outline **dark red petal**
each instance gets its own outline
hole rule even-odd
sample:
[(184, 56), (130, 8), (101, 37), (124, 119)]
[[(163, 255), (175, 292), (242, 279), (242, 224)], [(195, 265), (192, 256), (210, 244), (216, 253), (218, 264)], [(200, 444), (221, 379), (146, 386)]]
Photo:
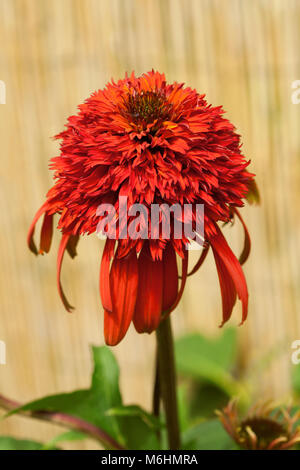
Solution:
[(27, 237), (27, 243), (29, 248), (34, 254), (38, 255), (38, 252), (35, 244), (33, 238), (34, 233), (35, 229), (35, 226), (37, 222), (43, 213), (45, 213), (46, 209), (47, 203), (44, 203), (39, 209), (35, 215), (29, 229)]
[(76, 250), (79, 239), (79, 235), (71, 235), (68, 241), (66, 248), (69, 254), (72, 259), (76, 256), (77, 256), (77, 252)]
[[(222, 233), (217, 225), (215, 225), (216, 231), (217, 231), (216, 235), (212, 236), (210, 240), (214, 254), (217, 253), (222, 261), (228, 273), (231, 278), (236, 290), (237, 295), (242, 302), (242, 323), (246, 320), (247, 316), (248, 306), (248, 291), (246, 282), (243, 271), (239, 262), (228, 245)], [(223, 280), (226, 282), (226, 279)]]
[(178, 293), (178, 270), (177, 265), (176, 254), (174, 248), (171, 243), (168, 243), (166, 247), (163, 251), (163, 311), (167, 310), (173, 305), (176, 300)]
[(169, 316), (172, 311), (176, 308), (182, 297), (186, 282), (188, 270), (188, 255), (189, 253), (187, 249), (184, 254), (184, 258), (182, 259), (182, 263), (181, 284), (180, 289), (179, 291), (176, 299), (172, 306), (168, 309), (169, 310), (164, 311), (163, 318), (163, 320)]
[(118, 258), (115, 255), (112, 265), (110, 275), (110, 286), (112, 302), (112, 312), (105, 311), (104, 322), (104, 330), (105, 340), (107, 344), (112, 346), (118, 344), (124, 337), (128, 329), (134, 313), (136, 301), (138, 282), (138, 267), (136, 254), (135, 250), (131, 250), (128, 256), (124, 258)]
[(114, 250), (115, 240), (107, 239), (105, 245), (101, 261), (100, 272), (99, 285), (101, 301), (104, 309), (110, 312), (112, 311), (112, 303), (110, 287), (110, 263), (112, 258), (114, 254)]
[(144, 244), (138, 259), (139, 276), (138, 293), (133, 321), (137, 332), (141, 333), (145, 332), (150, 333), (156, 329), (160, 323), (162, 312), (163, 286), (163, 262), (160, 260), (153, 261), (150, 251), (148, 242)]
[(51, 245), (53, 230), (53, 214), (49, 215), (46, 211), (44, 218), (41, 230), (40, 239), (40, 246), (39, 253), (42, 254), (45, 252), (48, 253), (50, 249)]
[(249, 256), (251, 248), (251, 242), (250, 235), (248, 231), (247, 227), (240, 213), (236, 208), (232, 208), (233, 211), (237, 216), (241, 222), (244, 230), (244, 245), (243, 250), (239, 258), (239, 261), (241, 265), (245, 263)]
[(236, 301), (236, 291), (235, 286), (229, 273), (226, 267), (218, 253), (214, 249), (214, 256), (218, 273), (219, 281), (221, 290), (223, 311), (223, 320), (220, 326), (223, 326), (224, 323), (228, 321), (231, 315), (234, 306)]
[(67, 311), (70, 312), (75, 308), (71, 306), (66, 298), (62, 288), (60, 278), (62, 262), (64, 254), (70, 235), (65, 233), (62, 237), (59, 247), (58, 251), (57, 262), (57, 285), (60, 297)]

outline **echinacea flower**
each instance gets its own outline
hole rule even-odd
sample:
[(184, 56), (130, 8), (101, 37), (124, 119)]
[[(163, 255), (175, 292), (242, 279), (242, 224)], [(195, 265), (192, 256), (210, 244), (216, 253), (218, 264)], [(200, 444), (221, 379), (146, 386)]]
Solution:
[[(105, 88), (94, 93), (80, 106), (77, 114), (69, 117), (66, 129), (55, 138), (61, 139), (61, 154), (51, 160), (50, 168), (54, 170), (55, 185), (48, 192), (46, 201), (35, 215), (28, 234), (28, 245), (35, 254), (48, 252), (51, 244), (53, 215), (59, 214), (58, 227), (62, 232), (57, 261), (57, 281), (59, 293), (67, 310), (72, 309), (63, 291), (60, 280), (61, 264), (66, 249), (73, 258), (76, 253), (76, 245), (80, 235), (95, 233), (101, 220), (109, 232), (112, 221), (108, 221), (96, 211), (101, 204), (113, 204), (118, 224), (115, 239), (107, 238), (102, 258), (100, 272), (100, 293), (104, 312), (104, 333), (107, 344), (115, 345), (123, 338), (132, 320), (137, 331), (151, 333), (177, 305), (182, 295), (187, 277), (199, 269), (211, 246), (218, 272), (223, 304), (223, 323), (229, 319), (237, 297), (242, 301), (242, 322), (247, 318), (248, 291), (241, 265), (247, 258), (250, 250), (249, 234), (238, 210), (243, 204), (243, 199), (258, 196), (253, 175), (247, 171), (248, 164), (241, 152), (239, 136), (230, 122), (224, 118), (222, 108), (209, 106), (203, 96), (179, 83), (167, 84), (164, 74), (152, 71), (137, 78), (134, 74), (116, 82), (108, 83)], [(172, 230), (168, 238), (159, 234), (157, 239), (122, 236), (119, 196), (128, 198), (129, 204), (142, 203), (148, 212), (153, 204), (191, 204), (190, 222), (196, 224), (194, 206), (204, 204), (204, 245), (199, 261), (188, 274), (187, 237), (176, 238)], [(235, 215), (240, 219), (245, 231), (245, 246), (239, 262), (228, 245), (217, 223), (228, 223)], [(39, 251), (35, 246), (33, 236), (36, 223), (43, 216)], [(179, 277), (176, 253), (182, 259), (182, 271)], [(151, 222), (144, 222), (146, 232), (151, 233)]]
[(245, 449), (252, 450), (282, 450), (291, 448), (300, 441), (300, 425), (299, 427), (300, 411), (293, 414), (286, 408), (276, 409), (269, 404), (256, 405), (249, 410), (246, 417), (242, 419), (239, 418), (237, 407), (237, 402), (233, 400), (220, 412), (217, 413), (224, 428), (239, 446)]

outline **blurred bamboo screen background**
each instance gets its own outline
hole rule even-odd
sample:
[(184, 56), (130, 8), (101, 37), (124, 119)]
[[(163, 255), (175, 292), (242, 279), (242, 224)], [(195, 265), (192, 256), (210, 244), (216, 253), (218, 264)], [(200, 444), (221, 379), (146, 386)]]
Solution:
[[(299, 212), (300, 194), (300, 106), (291, 103), (292, 82), (300, 78), (300, 0), (246, 0), (0, 0), (0, 79), (6, 83), (6, 105), (0, 105), (1, 178), (1, 304), (0, 339), (6, 342), (8, 364), (0, 366), (1, 393), (22, 401), (53, 393), (88, 386), (91, 369), (90, 344), (103, 344), (103, 314), (98, 292), (98, 270), (103, 243), (96, 236), (84, 237), (79, 244), (78, 257), (72, 262), (66, 258), (63, 269), (63, 279), (66, 291), (76, 309), (72, 315), (65, 313), (56, 290), (55, 275), (56, 253), (59, 237), (57, 232), (50, 255), (36, 259), (29, 253), (25, 242), (27, 229), (53, 178), (47, 167), (49, 158), (58, 154), (58, 144), (50, 138), (62, 129), (68, 116), (76, 112), (76, 106), (113, 76), (116, 80), (134, 69), (137, 75), (153, 68), (166, 73), (168, 81), (185, 82), (207, 96), (212, 105), (222, 105), (242, 136), (244, 153), (252, 160), (251, 170), (256, 173), (262, 199), (261, 207), (248, 207), (243, 210), (252, 238), (253, 250), (245, 268), (250, 294), (249, 320), (239, 329), (240, 367), (247, 367), (256, 377), (256, 394), (265, 397), (288, 397), (290, 392), (291, 342), (300, 338), (300, 271), (299, 246), (300, 224)], [(221, 318), (221, 300), (214, 260), (211, 255), (198, 274), (189, 279), (182, 302), (172, 316), (176, 336), (195, 330), (216, 336)], [(132, 328), (129, 334), (115, 350), (121, 366), (121, 384), (126, 401), (150, 406), (154, 355), (154, 336), (137, 335)], [(0, 424), (0, 433), (45, 440), (58, 431), (53, 426), (16, 417)], [(244, 236), (237, 225), (224, 231), (236, 253), (241, 248)], [(231, 323), (236, 326), (240, 320), (240, 306), (236, 305)], [(93, 448), (94, 443), (87, 441), (86, 448)], [(268, 365), (270, 354), (276, 358)]]

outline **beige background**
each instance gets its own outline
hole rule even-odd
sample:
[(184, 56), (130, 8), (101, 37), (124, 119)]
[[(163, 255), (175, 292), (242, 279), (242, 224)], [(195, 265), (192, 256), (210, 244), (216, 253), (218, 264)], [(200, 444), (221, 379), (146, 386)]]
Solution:
[[(250, 207), (243, 211), (252, 236), (253, 250), (245, 269), (250, 291), (249, 321), (239, 330), (241, 366), (249, 368), (254, 377), (256, 394), (265, 397), (288, 397), (289, 391), (291, 340), (300, 339), (299, 243), (300, 225), (299, 211), (300, 193), (300, 106), (291, 103), (292, 82), (300, 77), (300, 1), (250, 0), (0, 0), (0, 79), (5, 81), (7, 89), (7, 105), (0, 105), (1, 184), (1, 207), (0, 338), (7, 344), (7, 366), (0, 365), (0, 392), (19, 400), (29, 400), (43, 395), (88, 386), (91, 369), (89, 344), (103, 344), (103, 315), (98, 292), (98, 275), (102, 244), (95, 236), (85, 237), (79, 245), (79, 255), (74, 262), (66, 257), (63, 269), (63, 278), (66, 292), (77, 308), (73, 315), (65, 313), (56, 291), (55, 274), (56, 252), (59, 238), (57, 233), (50, 254), (36, 259), (27, 249), (25, 242), (27, 229), (52, 180), (47, 167), (49, 158), (57, 154), (58, 144), (49, 138), (61, 130), (67, 118), (92, 91), (103, 86), (112, 77), (117, 79), (133, 69), (139, 74), (152, 68), (165, 72), (169, 81), (183, 81), (207, 94), (208, 101), (215, 105), (222, 104), (243, 137), (245, 155), (252, 159), (252, 170), (256, 172), (263, 202), (260, 208)], [(202, 331), (217, 335), (221, 314), (221, 302), (215, 266), (210, 255), (201, 271), (188, 281), (183, 299), (173, 316), (176, 335), (191, 331)], [(127, 337), (115, 350), (121, 365), (121, 386), (127, 403), (137, 402), (146, 406), (150, 404), (154, 337), (137, 335), (132, 328)], [(16, 417), (0, 423), (0, 433), (46, 440), (58, 432), (53, 426)], [(242, 233), (238, 225), (225, 231), (234, 249), (238, 251), (242, 243)], [(241, 311), (237, 305), (230, 324), (238, 325)], [(262, 371), (261, 366), (270, 354), (276, 359)], [(88, 441), (83, 448), (91, 448), (95, 445)]]

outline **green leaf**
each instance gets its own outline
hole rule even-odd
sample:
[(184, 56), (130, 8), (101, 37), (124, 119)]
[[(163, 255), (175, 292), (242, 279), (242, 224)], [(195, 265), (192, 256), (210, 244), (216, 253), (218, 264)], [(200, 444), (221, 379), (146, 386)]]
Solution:
[(162, 422), (157, 418), (140, 407), (136, 405), (127, 405), (129, 406), (124, 406), (113, 408), (107, 411), (108, 416), (117, 416), (122, 417), (126, 416), (137, 417), (137, 416), (149, 427), (154, 430), (158, 430), (164, 426)]
[(125, 444), (117, 417), (107, 415), (106, 411), (114, 407), (120, 406), (122, 403), (119, 387), (119, 370), (118, 365), (111, 351), (106, 347), (93, 347), (94, 370), (90, 389), (77, 391), (49, 396), (31, 402), (9, 413), (9, 415), (22, 411), (38, 411), (61, 412), (80, 418), (98, 427), (107, 433), (119, 442)]
[(199, 356), (204, 356), (205, 360), (209, 360), (223, 369), (230, 370), (235, 362), (237, 357), (237, 339), (236, 330), (232, 328), (227, 328), (222, 331), (222, 334), (216, 337), (209, 338), (200, 334), (191, 334), (181, 338), (176, 341), (176, 351), (179, 356), (178, 358), (179, 364), (184, 363), (184, 359), (187, 357), (194, 362), (196, 354), (196, 359), (198, 363)]
[(107, 413), (110, 416), (117, 416), (122, 430), (126, 438), (128, 447), (135, 450), (153, 450), (160, 449), (160, 447), (157, 436), (157, 432), (164, 426), (159, 420), (159, 419), (148, 413), (138, 406), (134, 405), (124, 406), (110, 409)]
[(194, 385), (191, 388), (189, 401), (190, 409), (190, 413), (191, 421), (196, 416), (201, 417), (206, 419), (215, 418), (215, 410), (224, 408), (228, 402), (228, 394), (218, 387), (208, 382), (192, 384)]
[(214, 420), (206, 421), (200, 423), (183, 433), (182, 437), (183, 445), (183, 450), (227, 450), (238, 449), (235, 443), (229, 435), (227, 434), (219, 420), (215, 419)]
[(50, 441), (46, 444), (43, 445), (43, 450), (51, 450), (55, 448), (56, 448), (56, 444), (60, 442), (66, 442), (78, 440), (82, 440), (87, 438), (87, 434), (77, 431), (72, 431), (69, 431), (62, 433), (55, 437)]
[(41, 443), (29, 440), (23, 440), (10, 437), (2, 436), (0, 438), (0, 450), (39, 450), (43, 449), (43, 444)]
[(254, 179), (250, 181), (248, 192), (246, 195), (246, 198), (249, 203), (252, 204), (259, 204), (260, 202), (260, 195), (258, 187)]
[(89, 389), (49, 396), (33, 401), (10, 412), (7, 416), (23, 411), (61, 412), (81, 419), (99, 428), (126, 448), (135, 450), (140, 449), (159, 449), (159, 444), (156, 436), (157, 422), (154, 426), (154, 419), (150, 415), (140, 408), (135, 406), (127, 407), (123, 407), (119, 386), (119, 367), (111, 351), (107, 346), (102, 347), (93, 347), (94, 368), (91, 385)]
[(225, 392), (228, 396), (239, 395), (242, 393), (241, 385), (232, 375), (231, 371), (236, 362), (237, 354), (236, 330), (229, 328), (224, 331), (222, 335), (216, 338), (208, 338), (199, 334), (193, 334), (183, 337), (176, 341), (175, 349), (176, 353), (176, 362), (179, 373), (193, 378), (200, 381), (210, 382)]

